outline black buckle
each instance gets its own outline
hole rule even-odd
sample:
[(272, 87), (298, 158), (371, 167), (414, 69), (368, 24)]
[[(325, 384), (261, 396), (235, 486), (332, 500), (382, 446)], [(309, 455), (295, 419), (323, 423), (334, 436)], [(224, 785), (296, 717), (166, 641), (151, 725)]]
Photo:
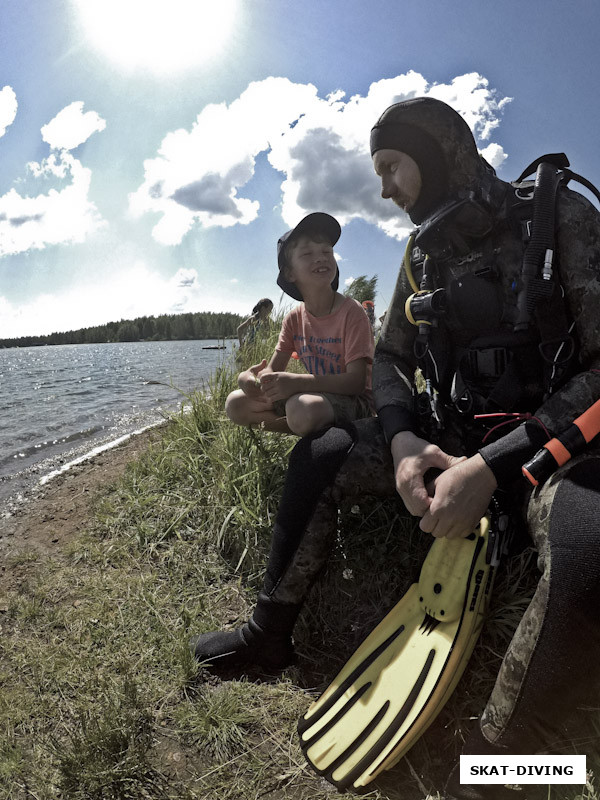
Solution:
[(508, 362), (508, 356), (507, 349), (502, 347), (493, 347), (491, 348), (485, 348), (469, 350), (468, 355), (470, 373), (473, 377), (496, 378), (500, 377), (505, 372)]
[(489, 509), (490, 515), (490, 529), (488, 539), (488, 545), (486, 553), (486, 563), (494, 567), (498, 565), (502, 557), (508, 555), (514, 535), (514, 527), (509, 513), (502, 509), (496, 493), (492, 497)]

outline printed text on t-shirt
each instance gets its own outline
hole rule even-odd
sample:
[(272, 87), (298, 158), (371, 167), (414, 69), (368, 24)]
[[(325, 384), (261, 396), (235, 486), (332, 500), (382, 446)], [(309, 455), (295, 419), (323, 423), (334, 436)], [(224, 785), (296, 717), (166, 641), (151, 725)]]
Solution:
[(310, 336), (307, 342), (303, 335), (295, 334), (293, 338), (298, 356), (309, 373), (314, 375), (325, 374), (340, 374), (342, 370), (339, 362), (342, 354), (334, 352), (322, 345), (327, 344), (341, 343), (341, 337), (318, 337)]

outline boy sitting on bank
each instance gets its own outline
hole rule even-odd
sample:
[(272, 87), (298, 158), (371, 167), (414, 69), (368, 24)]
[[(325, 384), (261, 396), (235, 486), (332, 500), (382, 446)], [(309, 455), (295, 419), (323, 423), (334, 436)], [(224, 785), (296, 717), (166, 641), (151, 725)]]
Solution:
[[(233, 422), (242, 425), (260, 425), (270, 431), (292, 433), (302, 436), (317, 430), (372, 415), (371, 396), (371, 371), (374, 343), (371, 327), (362, 307), (354, 300), (338, 293), (339, 273), (333, 249), (341, 234), (340, 224), (330, 215), (321, 212), (310, 214), (278, 240), (277, 249), (279, 272), (277, 283), (289, 295), (302, 303), (285, 316), (277, 346), (268, 364), (266, 359), (241, 373), (238, 378), (239, 389), (228, 395), (225, 412)], [(286, 373), (285, 369), (294, 351), (309, 374)]]

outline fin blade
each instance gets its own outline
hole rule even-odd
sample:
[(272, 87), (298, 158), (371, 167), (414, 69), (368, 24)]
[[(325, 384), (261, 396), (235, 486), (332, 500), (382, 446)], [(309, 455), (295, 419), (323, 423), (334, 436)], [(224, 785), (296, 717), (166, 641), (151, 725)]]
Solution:
[(430, 672), (435, 656), (435, 651), (431, 650), (419, 675), (405, 702), (393, 721), (370, 749), (342, 781), (335, 782), (338, 788), (346, 789), (353, 785), (370, 766), (381, 757), (382, 752), (398, 733), (413, 708), (416, 701)]

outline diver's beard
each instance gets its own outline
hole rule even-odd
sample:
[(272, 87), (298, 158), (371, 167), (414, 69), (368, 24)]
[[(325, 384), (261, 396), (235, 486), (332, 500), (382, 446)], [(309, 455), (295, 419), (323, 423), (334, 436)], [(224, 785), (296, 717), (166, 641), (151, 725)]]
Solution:
[(392, 198), (394, 203), (397, 206), (407, 214), (413, 206), (415, 201), (412, 201), (408, 198), (401, 196), (395, 196)]

